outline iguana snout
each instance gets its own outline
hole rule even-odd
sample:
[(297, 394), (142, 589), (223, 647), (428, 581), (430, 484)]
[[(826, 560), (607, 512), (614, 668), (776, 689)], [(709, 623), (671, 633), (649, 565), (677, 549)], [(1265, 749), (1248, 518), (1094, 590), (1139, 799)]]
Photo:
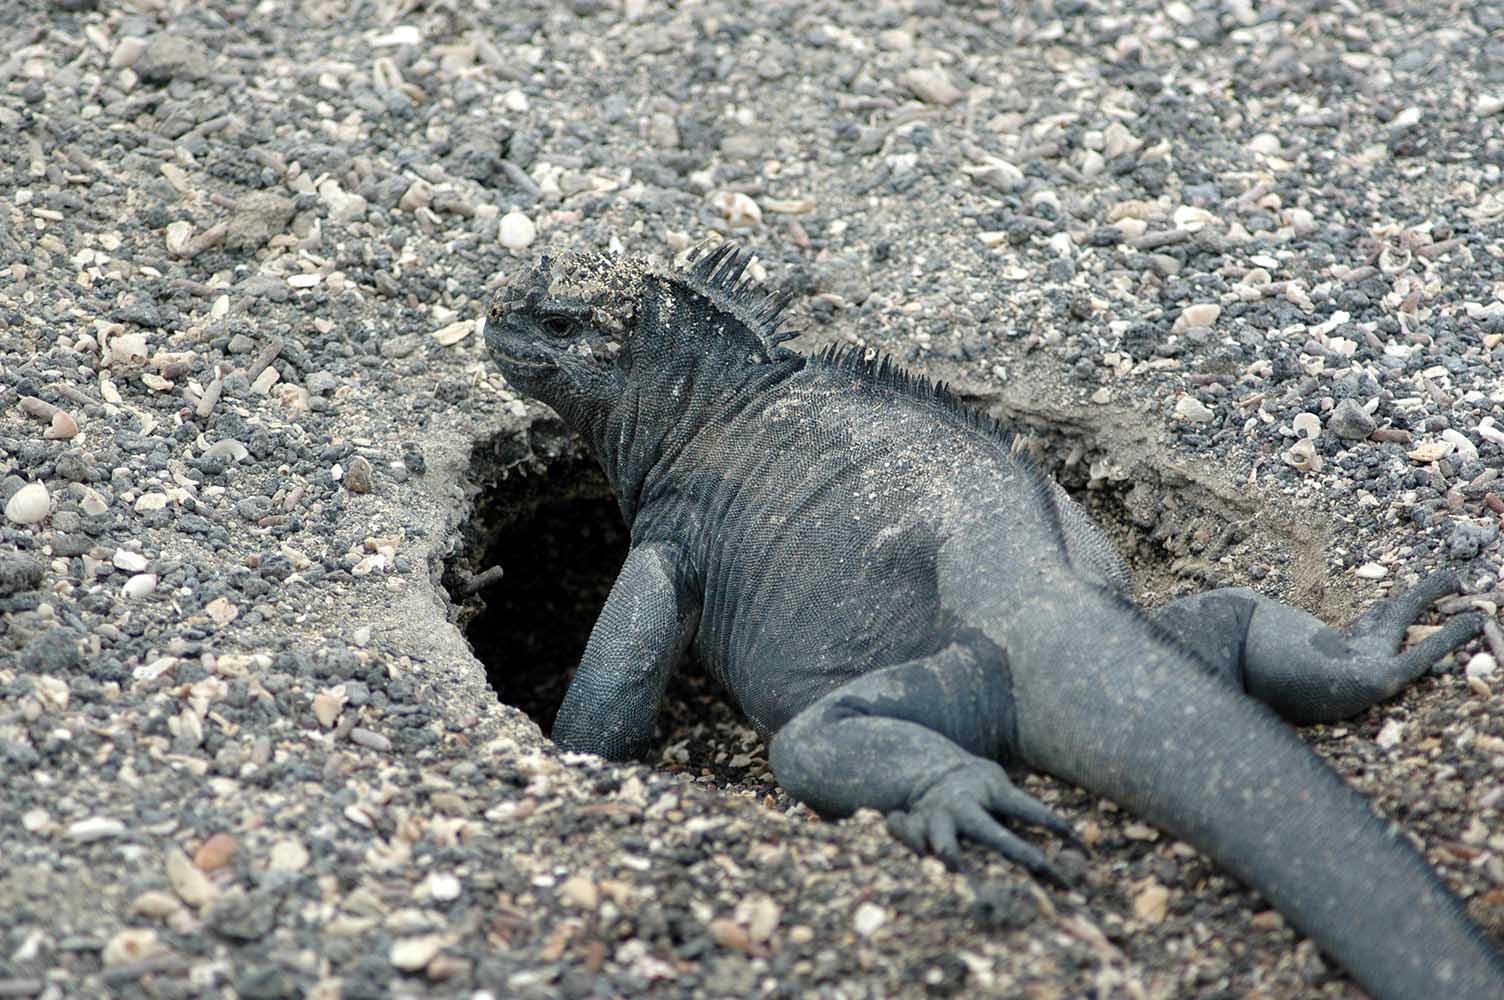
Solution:
[(488, 311), (485, 338), (487, 349), (511, 384), (561, 411), (575, 403), (612, 396), (619, 384), (614, 372), (615, 356), (635, 323), (635, 308), (622, 305), (624, 295), (636, 296), (640, 274), (626, 261), (598, 254), (566, 252), (541, 258), (535, 266), (512, 279), (495, 294)]

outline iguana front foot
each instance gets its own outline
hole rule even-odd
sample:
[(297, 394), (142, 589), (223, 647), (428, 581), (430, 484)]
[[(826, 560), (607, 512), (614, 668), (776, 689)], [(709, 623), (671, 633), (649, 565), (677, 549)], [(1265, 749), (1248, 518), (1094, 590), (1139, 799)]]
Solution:
[(933, 853), (952, 871), (960, 867), (959, 833), (990, 848), (1035, 875), (1067, 888), (1070, 884), (1037, 847), (1025, 842), (998, 822), (996, 816), (1036, 825), (1074, 843), (1080, 843), (1070, 825), (1041, 803), (1014, 786), (1004, 769), (993, 761), (978, 758), (949, 771), (919, 795), (907, 809), (890, 812), (886, 821), (891, 832), (918, 853)]

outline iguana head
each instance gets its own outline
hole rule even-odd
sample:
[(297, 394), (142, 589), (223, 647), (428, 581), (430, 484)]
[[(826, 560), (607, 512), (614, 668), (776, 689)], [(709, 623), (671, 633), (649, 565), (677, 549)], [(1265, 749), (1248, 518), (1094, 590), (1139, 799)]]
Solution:
[(485, 337), (488, 350), (509, 382), (522, 392), (548, 404), (578, 428), (620, 396), (635, 366), (659, 376), (693, 365), (715, 370), (723, 383), (728, 369), (769, 360), (782, 353), (776, 345), (794, 334), (780, 333), (777, 326), (788, 296), (765, 294), (743, 275), (751, 258), (728, 243), (706, 253), (693, 252), (684, 269), (659, 269), (642, 259), (605, 254), (568, 252), (542, 258), (531, 271), (515, 279), (496, 296), (489, 309)]
[(512, 282), (495, 297), (488, 312), (485, 336), (488, 351), (510, 383), (523, 392), (546, 403), (562, 413), (611, 400), (619, 393), (622, 379), (616, 356), (633, 328), (642, 299), (646, 264), (632, 259), (607, 255), (566, 252), (555, 256), (544, 256), (532, 270)]

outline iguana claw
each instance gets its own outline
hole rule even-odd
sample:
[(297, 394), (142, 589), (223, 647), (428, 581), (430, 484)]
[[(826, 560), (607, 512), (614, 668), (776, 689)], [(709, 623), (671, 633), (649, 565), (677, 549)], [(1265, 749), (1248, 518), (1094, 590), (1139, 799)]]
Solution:
[(1402, 653), (1398, 652), (1409, 627), (1438, 599), (1458, 592), (1461, 588), (1460, 579), (1452, 571), (1437, 571), (1424, 578), (1409, 590), (1375, 602), (1344, 632), (1351, 648), (1374, 656), (1399, 656), (1406, 662), (1423, 669), (1482, 631), (1483, 617), (1475, 613), (1454, 616), (1438, 631)]
[(999, 764), (981, 758), (949, 772), (927, 789), (905, 810), (891, 812), (886, 819), (891, 832), (918, 853), (933, 853), (952, 871), (960, 867), (959, 833), (990, 848), (1040, 878), (1066, 888), (1071, 884), (1038, 848), (1026, 842), (999, 823), (995, 816), (1039, 826), (1075, 844), (1081, 843), (1070, 826), (1048, 808), (1013, 785), (1005, 770)]

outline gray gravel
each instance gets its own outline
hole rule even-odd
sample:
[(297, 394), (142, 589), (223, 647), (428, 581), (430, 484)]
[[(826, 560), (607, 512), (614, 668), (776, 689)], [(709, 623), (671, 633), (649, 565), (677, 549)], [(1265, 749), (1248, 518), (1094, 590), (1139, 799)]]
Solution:
[[(501, 5), (20, 2), (0, 56), (0, 776), (0, 996), (741, 996), (1353, 996), (1355, 991), (1260, 901), (1184, 847), (1076, 790), (1033, 777), (1025, 785), (1080, 828), (1094, 855), (1043, 842), (1085, 890), (1049, 893), (978, 851), (960, 876), (906, 853), (871, 815), (824, 824), (776, 791), (760, 745), (725, 706), (682, 712), (655, 767), (560, 757), (522, 713), (496, 703), (459, 627), (467, 598), (440, 583), (479, 556), (461, 549), (481, 478), (535, 471), (548, 424), (488, 367), (475, 328), (489, 290), (549, 246), (671, 255), (716, 232), (744, 242), (770, 285), (794, 291), (803, 349), (845, 339), (890, 352), (1030, 430), (1042, 459), (1097, 510), (1130, 552), (1145, 601), (1226, 582), (1256, 586), (1338, 619), (1439, 565), (1459, 571), (1478, 606), (1498, 616), (1504, 500), (1504, 20), (1496, 5), (1145, 2), (776, 4), (512, 3)], [(1496, 627), (1395, 702), (1309, 740), (1407, 829), (1495, 935), (1504, 929), (1504, 644)]]

